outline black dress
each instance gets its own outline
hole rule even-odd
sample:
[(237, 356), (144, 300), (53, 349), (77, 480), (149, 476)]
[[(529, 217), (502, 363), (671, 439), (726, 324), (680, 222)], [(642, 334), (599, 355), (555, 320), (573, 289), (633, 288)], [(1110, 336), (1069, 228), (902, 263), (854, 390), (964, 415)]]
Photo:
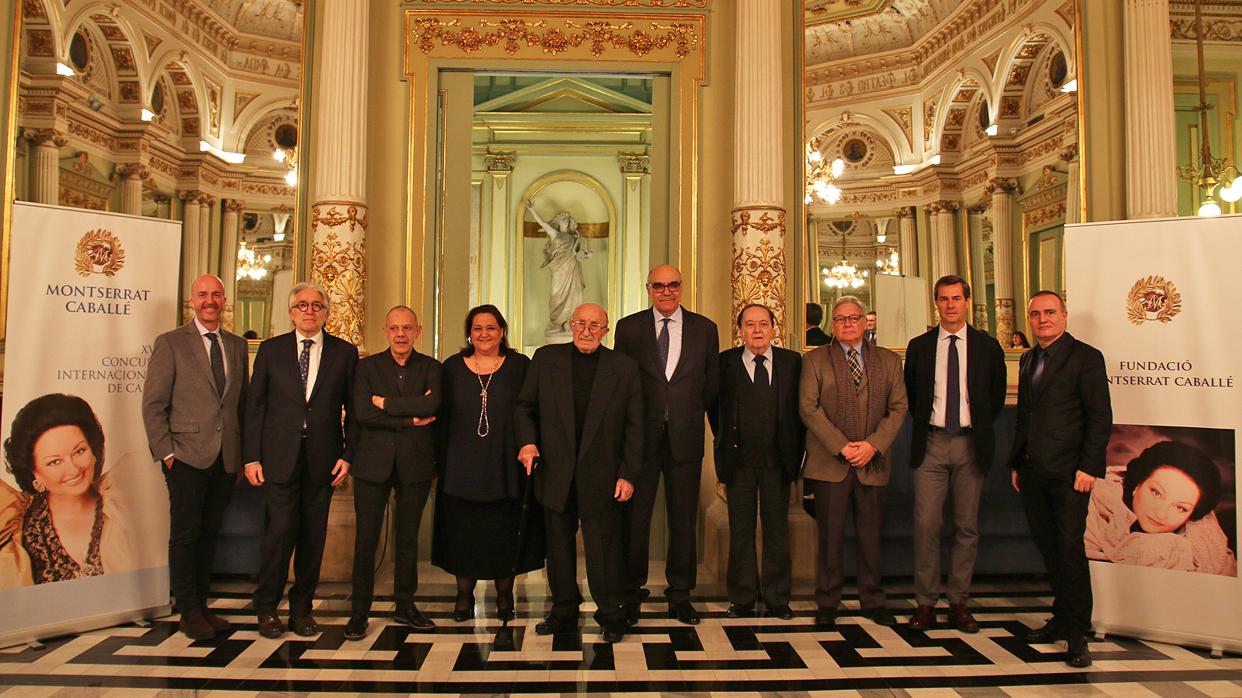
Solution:
[(518, 535), (527, 478), (518, 460), (512, 420), (516, 400), (529, 364), (529, 358), (511, 349), (487, 386), (488, 400), (486, 437), (479, 437), (482, 386), (488, 379), (472, 372), (459, 352), (443, 363), (442, 380), (443, 399), (436, 423), (440, 473), (438, 480), (432, 553), (432, 563), (453, 575), (475, 579), (498, 579), (541, 568), (544, 560), (543, 512), (534, 497), (530, 496), (519, 549)]

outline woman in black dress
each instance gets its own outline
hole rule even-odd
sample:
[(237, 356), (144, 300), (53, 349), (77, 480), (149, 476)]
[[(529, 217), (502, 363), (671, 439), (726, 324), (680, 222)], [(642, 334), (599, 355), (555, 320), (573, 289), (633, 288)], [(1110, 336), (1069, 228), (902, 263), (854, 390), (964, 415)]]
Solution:
[(465, 324), (467, 347), (443, 362), (443, 396), (437, 426), (441, 473), (438, 486), (432, 563), (457, 577), (457, 594), (452, 618), (460, 622), (474, 617), (474, 588), (478, 579), (495, 579), (498, 619), (514, 618), (514, 575), (543, 567), (544, 554), (543, 517), (537, 503), (530, 503), (520, 542), (518, 537), (527, 478), (518, 460), (511, 415), (530, 359), (507, 346), (507, 323), (498, 309), (490, 304), (470, 309)]

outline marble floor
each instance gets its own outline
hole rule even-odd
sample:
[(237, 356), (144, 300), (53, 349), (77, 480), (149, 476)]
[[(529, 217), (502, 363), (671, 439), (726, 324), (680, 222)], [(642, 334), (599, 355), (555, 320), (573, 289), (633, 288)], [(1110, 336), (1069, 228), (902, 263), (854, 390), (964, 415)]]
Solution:
[[(0, 692), (5, 696), (345, 695), (408, 694), (649, 694), (932, 696), (1242, 696), (1242, 657), (1112, 636), (1091, 643), (1095, 664), (1085, 671), (1065, 666), (1062, 646), (1029, 644), (1020, 639), (1025, 628), (1043, 622), (1051, 603), (1045, 585), (1027, 578), (979, 579), (972, 604), (983, 630), (971, 636), (946, 627), (923, 632), (878, 626), (858, 614), (856, 597), (848, 596), (835, 631), (815, 629), (813, 591), (804, 584), (795, 590), (794, 620), (725, 618), (727, 603), (722, 586), (701, 584), (696, 599), (704, 622), (691, 628), (666, 617), (663, 602), (645, 603), (640, 624), (616, 646), (602, 643), (587, 600), (578, 632), (540, 637), (533, 630), (549, 604), (541, 575), (530, 575), (517, 585), (519, 618), (504, 632), (495, 617), (494, 598), (479, 591), (478, 618), (462, 623), (452, 621), (453, 581), (438, 570), (425, 569), (418, 604), (438, 625), (425, 632), (391, 623), (392, 599), (379, 597), (364, 641), (346, 642), (342, 632), (349, 613), (347, 584), (322, 584), (315, 614), (323, 630), (315, 637), (260, 638), (244, 581), (225, 580), (213, 610), (235, 623), (233, 629), (211, 641), (191, 641), (176, 632), (177, 616), (48, 640), (40, 646), (0, 649)], [(914, 608), (908, 580), (893, 582), (890, 603), (902, 619)]]

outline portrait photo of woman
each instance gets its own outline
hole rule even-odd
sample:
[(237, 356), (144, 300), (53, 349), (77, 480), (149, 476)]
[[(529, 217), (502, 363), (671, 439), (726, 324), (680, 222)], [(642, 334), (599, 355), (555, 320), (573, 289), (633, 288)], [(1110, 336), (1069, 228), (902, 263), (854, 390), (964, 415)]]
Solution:
[(58, 393), (44, 395), (29, 402), (17, 412), (3, 446), (6, 467), (16, 483), (17, 489), (0, 480), (0, 589), (89, 577), (135, 568), (133, 550), (123, 519), (113, 476), (105, 470), (105, 439), (102, 427), (90, 405), (80, 397)]
[[(1112, 440), (1122, 438), (1131, 442), (1128, 447), (1110, 442), (1110, 466), (1106, 477), (1095, 484), (1089, 505), (1085, 543), (1089, 559), (1216, 575), (1237, 576), (1236, 535), (1228, 536), (1222, 518), (1233, 528), (1232, 438), (1204, 438), (1202, 432), (1221, 432), (1211, 429), (1142, 427), (1127, 429), (1130, 425), (1117, 425)], [(1131, 452), (1142, 442), (1141, 451), (1121, 463), (1113, 461), (1114, 447)], [(1222, 453), (1210, 447), (1228, 442), (1228, 453)]]

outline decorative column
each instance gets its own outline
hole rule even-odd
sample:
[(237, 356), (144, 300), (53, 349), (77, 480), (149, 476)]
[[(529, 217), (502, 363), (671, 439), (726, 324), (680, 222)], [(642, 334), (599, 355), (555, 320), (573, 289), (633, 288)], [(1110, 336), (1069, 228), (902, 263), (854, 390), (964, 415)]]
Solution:
[(197, 275), (205, 273), (215, 273), (217, 265), (213, 263), (210, 253), (212, 239), (215, 231), (212, 226), (212, 212), (217, 203), (217, 198), (204, 194), (200, 199), (200, 221), (197, 242)]
[(153, 191), (152, 198), (157, 207), (155, 217), (166, 220), (170, 220), (172, 216), (171, 203), (171, 197), (168, 193), (157, 191)]
[(147, 166), (135, 163), (116, 166), (115, 174), (121, 179), (121, 213), (133, 215), (142, 215), (142, 191), (143, 181), (150, 176)]
[(324, 4), (322, 27), (325, 36), (331, 36), (331, 40), (321, 42), (323, 73), (312, 107), (317, 126), (313, 146), (315, 167), (310, 181), (312, 246), (310, 276), (328, 291), (332, 309), (327, 321), (327, 330), (363, 348), (364, 307), (366, 274), (365, 243), (367, 220), (365, 178), (368, 30), (369, 0), (339, 0)]
[(59, 149), (68, 143), (68, 139), (62, 132), (51, 129), (25, 130), (23, 135), (30, 142), (34, 144), (33, 173), (31, 184), (31, 198), (35, 203), (59, 205)]
[(1169, 4), (1168, 0), (1125, 0), (1124, 21), (1127, 219), (1170, 217), (1177, 216), (1176, 139)]
[[(642, 227), (642, 205), (649, 176), (649, 157), (643, 154), (633, 154), (619, 153), (620, 169), (623, 180), (622, 203), (623, 238), (624, 244), (622, 252), (623, 260), (614, 268), (622, 270), (621, 278), (633, 278), (633, 274), (642, 272), (643, 247), (645, 239)], [(625, 284), (624, 296), (619, 301), (622, 308), (641, 304), (640, 287), (635, 284)]]
[(1013, 275), (1013, 252), (1012, 198), (1017, 186), (1015, 179), (997, 177), (989, 181), (984, 190), (991, 195), (993, 256), (994, 262), (993, 276), (995, 297), (996, 337), (1003, 347), (1008, 347), (1015, 328), (1015, 309)]
[[(784, 9), (780, 0), (752, 0), (737, 4), (734, 115), (734, 205), (732, 213), (732, 316), (748, 303), (761, 303), (770, 307), (777, 317), (776, 342), (781, 342), (785, 331), (786, 287), (784, 182), (783, 137), (785, 133), (782, 58), (781, 25)], [(734, 343), (739, 345), (740, 339), (735, 328)]]
[(236, 285), (236, 272), (240, 222), (240, 213), (246, 203), (236, 199), (229, 199), (224, 202), (224, 210), (222, 224), (222, 241), (219, 259), (219, 275), (223, 284), (226, 300), (222, 321), (226, 330), (232, 331), (234, 327), (234, 316)]
[(186, 323), (192, 315), (188, 298), (193, 281), (199, 275), (198, 244), (201, 221), (200, 200), (204, 195), (198, 191), (184, 191), (179, 193), (179, 198), (184, 202), (183, 215), (182, 248), (182, 321)]
[(903, 276), (913, 277), (918, 275), (917, 242), (917, 237), (914, 213), (914, 208), (909, 206), (896, 209), (895, 214), (898, 218), (899, 228), (899, 261), (900, 271)]
[(502, 312), (511, 317), (514, 306), (513, 293), (517, 290), (503, 277), (496, 279), (497, 275), (513, 268), (511, 250), (516, 243), (510, 237), (511, 214), (513, 210), (510, 200), (510, 182), (515, 165), (516, 157), (513, 153), (493, 153), (484, 157), (490, 182), (490, 223), (488, 227), (488, 262), (485, 266), (483, 297), (494, 299)]
[(954, 228), (955, 222), (955, 212), (961, 207), (957, 201), (939, 201), (928, 204), (927, 209), (932, 217), (932, 281), (945, 275), (957, 273), (956, 237)]
[(1074, 144), (1061, 151), (1060, 158), (1067, 162), (1067, 188), (1065, 222), (1067, 224), (1082, 222), (1082, 210), (1079, 150), (1078, 144)]

